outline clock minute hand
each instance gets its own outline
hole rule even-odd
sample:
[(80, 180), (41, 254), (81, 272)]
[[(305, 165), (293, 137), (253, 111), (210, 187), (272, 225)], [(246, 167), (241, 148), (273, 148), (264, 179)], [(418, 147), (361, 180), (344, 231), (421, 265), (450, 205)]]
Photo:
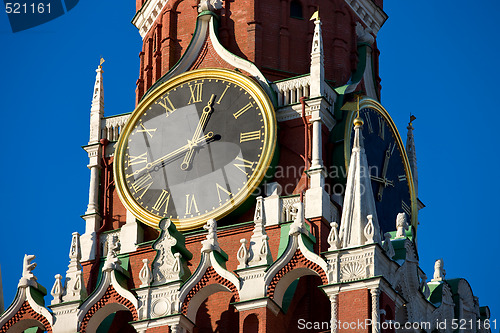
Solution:
[[(148, 172), (156, 166), (163, 163), (167, 162), (185, 154), (189, 150), (191, 146), (187, 144), (166, 155), (154, 161), (149, 163), (144, 167), (135, 171), (127, 176), (127, 178), (131, 176), (137, 175), (145, 170), (148, 170)], [(207, 143), (211, 141), (214, 136), (213, 132), (209, 132), (194, 142), (195, 145), (202, 145)]]
[(382, 201), (383, 193), (384, 188), (389, 184), (389, 182), (386, 177), (389, 161), (390, 158), (392, 154), (391, 148), (391, 144), (389, 144), (389, 146), (385, 153), (384, 165), (383, 166), (381, 178), (385, 181), (384, 182), (380, 184), (378, 193), (377, 197), (379, 201)]
[(210, 99), (206, 106), (204, 107), (198, 124), (192, 139), (188, 141), (189, 150), (187, 152), (181, 165), (181, 170), (186, 170), (190, 167), (194, 154), (194, 149), (197, 145), (196, 141), (197, 142), (206, 126), (210, 117), (211, 113), (214, 111), (212, 106), (215, 98), (215, 94), (212, 94)]

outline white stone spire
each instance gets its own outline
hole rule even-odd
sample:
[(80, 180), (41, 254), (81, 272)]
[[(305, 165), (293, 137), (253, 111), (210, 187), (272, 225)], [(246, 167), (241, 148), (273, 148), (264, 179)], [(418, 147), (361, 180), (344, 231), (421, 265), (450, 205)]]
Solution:
[(412, 122), (417, 118), (411, 114), (410, 121), (407, 127), (408, 132), (407, 135), (406, 148), (407, 154), (409, 161), (414, 183), (415, 192), (418, 197), (418, 181), (417, 160), (415, 146), (413, 131), (414, 129)]
[(101, 58), (100, 64), (96, 70), (96, 77), (94, 86), (92, 102), (90, 116), (90, 131), (89, 144), (95, 143), (99, 142), (100, 136), (100, 123), (102, 118), (104, 114), (104, 100), (103, 83), (103, 79), (102, 72), (103, 74), (102, 64), (105, 60)]
[(354, 121), (355, 136), (351, 156), (345, 193), (340, 230), (340, 237), (343, 248), (363, 245), (372, 242), (380, 242), (380, 229), (378, 221), (371, 183), (368, 165), (363, 143), (363, 137), (361, 131), (363, 124), (362, 119), (358, 117)]
[(310, 98), (317, 97), (321, 96), (323, 91), (324, 83), (324, 62), (323, 45), (321, 29), (321, 22), (318, 15), (313, 15), (314, 21), (315, 26), (312, 44), (311, 54), (310, 77), (311, 75)]

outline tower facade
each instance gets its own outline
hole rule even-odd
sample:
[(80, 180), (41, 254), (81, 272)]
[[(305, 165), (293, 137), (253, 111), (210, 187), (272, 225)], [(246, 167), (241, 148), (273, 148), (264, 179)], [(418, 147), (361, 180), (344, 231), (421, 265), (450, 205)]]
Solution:
[(115, 116), (104, 115), (103, 63), (97, 68), (90, 117), (90, 140), (84, 148), (89, 158), (90, 180), (84, 232), (72, 234), (68, 269), (64, 277), (57, 274), (46, 305), (47, 291), (34, 277), (34, 255), (26, 255), (16, 298), (0, 318), (0, 332), (19, 332), (34, 328), (50, 332), (322, 332), (403, 332), (414, 330), (452, 332), (452, 321), (471, 321), (470, 332), (489, 332), (489, 309), (480, 305), (466, 279), (446, 279), (442, 260), (437, 260), (432, 280), (420, 269), (417, 247), (418, 226), (417, 167), (412, 123), (409, 127), (407, 149), (388, 111), (381, 105), (376, 36), (386, 19), (381, 0), (252, 0), (180, 0), (137, 0), (133, 21), (143, 39), (134, 113)]

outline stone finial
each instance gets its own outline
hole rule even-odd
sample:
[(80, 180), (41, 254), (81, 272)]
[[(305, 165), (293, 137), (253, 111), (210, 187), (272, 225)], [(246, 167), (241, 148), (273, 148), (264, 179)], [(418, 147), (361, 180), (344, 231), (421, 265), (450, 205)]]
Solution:
[(96, 70), (96, 77), (94, 87), (91, 107), (90, 120), (90, 131), (89, 144), (94, 144), (99, 142), (100, 136), (100, 125), (101, 119), (104, 114), (104, 104), (103, 81), (103, 70), (101, 64)]
[(404, 238), (407, 236), (406, 235), (405, 231), (409, 230), (409, 226), (407, 220), (406, 214), (404, 212), (402, 213), (398, 213), (396, 220), (396, 230), (397, 230), (395, 238)]
[(215, 219), (209, 219), (205, 225), (202, 227), (209, 232), (208, 233), (205, 240), (202, 241), (202, 247), (201, 251), (203, 252), (207, 252), (216, 251), (220, 252), (220, 247), (218, 243), (217, 232), (217, 223)]
[(429, 298), (430, 294), (430, 289), (426, 281), (427, 281), (427, 277), (426, 274), (423, 274), (419, 277), (421, 277), (420, 288), (423, 294), (426, 299)]
[(55, 282), (51, 290), (51, 295), (53, 296), (53, 300), (51, 301), (51, 305), (53, 305), (58, 304), (62, 302), (62, 296), (64, 292), (64, 288), (62, 282), (62, 277), (60, 274), (56, 274), (58, 275), (55, 275)]
[(378, 239), (379, 234), (376, 232), (375, 227), (373, 221), (373, 215), (369, 214), (371, 215), (367, 215), (367, 218), (368, 222), (365, 227), (363, 231), (366, 240), (365, 244), (370, 244), (376, 242)]
[(30, 262), (36, 258), (36, 256), (34, 255), (29, 255), (25, 254), (23, 261), (23, 271), (22, 276), (19, 282), (18, 287), (24, 287), (31, 286), (37, 288), (38, 286), (37, 279), (32, 272), (35, 268), (37, 264), (36, 263), (32, 263)]
[(141, 282), (140, 288), (141, 287), (148, 287), (151, 283), (153, 279), (152, 273), (150, 268), (149, 267), (148, 263), (148, 259), (143, 259), (143, 266), (140, 271), (139, 274), (139, 278)]
[(117, 255), (120, 246), (117, 237), (113, 237), (107, 242), (108, 248), (106, 260), (102, 269), (103, 273), (105, 271), (109, 271), (119, 269), (121, 268), (120, 263), (121, 263)]
[(265, 230), (265, 213), (263, 199), (260, 195), (257, 199), (254, 217), (254, 225), (255, 225), (252, 236), (251, 235), (248, 257), (248, 265), (251, 266), (271, 264), (272, 260), (268, 243), (268, 237)]
[(318, 17), (314, 22), (315, 25), (312, 43), (311, 53), (310, 74), (311, 79), (310, 92), (310, 97), (320, 97), (323, 93), (324, 87), (326, 84), (324, 78), (325, 78), (324, 69), (324, 61), (323, 44), (321, 26), (321, 22)]
[(63, 302), (75, 301), (84, 299), (87, 295), (86, 289), (84, 285), (82, 272), (81, 261), (81, 255), (80, 236), (78, 232), (73, 232), (71, 244), (69, 254), (70, 261), (66, 273), (65, 285), (63, 294), (62, 299)]
[(243, 238), (243, 239), (240, 240), (241, 245), (237, 253), (237, 257), (239, 264), (237, 267), (237, 269), (242, 269), (247, 267), (247, 261), (249, 257), (248, 251), (246, 246), (247, 240)]
[(335, 221), (330, 223), (331, 229), (327, 240), (330, 246), (328, 250), (329, 251), (340, 249), (341, 244), (340, 241), (338, 233), (338, 225)]
[(372, 30), (369, 27), (365, 28), (360, 22), (356, 22), (356, 34), (358, 38), (358, 44), (363, 43), (367, 43), (365, 44), (371, 45), (373, 44), (375, 40), (372, 34)]
[(215, 11), (223, 8), (223, 4), (222, 0), (200, 0), (200, 2), (198, 6), (198, 12), (200, 13), (204, 11), (208, 11), (215, 12)]
[(304, 231), (304, 219), (303, 204), (302, 202), (298, 202), (294, 204), (293, 205), (297, 212), (293, 222), (290, 227), (289, 235), (295, 235)]
[(388, 257), (392, 259), (394, 257), (395, 253), (395, 251), (391, 241), (391, 234), (388, 232), (384, 234), (384, 239), (383, 248), (385, 251)]
[(434, 266), (434, 273), (432, 281), (443, 281), (445, 277), (446, 273), (446, 272), (444, 269), (444, 264), (443, 259), (437, 259)]

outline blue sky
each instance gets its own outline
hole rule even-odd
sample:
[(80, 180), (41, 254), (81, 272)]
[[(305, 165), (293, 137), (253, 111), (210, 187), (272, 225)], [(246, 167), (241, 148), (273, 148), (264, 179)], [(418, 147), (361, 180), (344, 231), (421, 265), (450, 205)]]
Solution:
[[(419, 170), (419, 196), (427, 207), (420, 213), (419, 240), (420, 265), (431, 279), (435, 259), (443, 258), (448, 278), (461, 277), (468, 279), (481, 305), (490, 305), (493, 320), (500, 314), (499, 255), (500, 218), (492, 207), (498, 207), (500, 183), (497, 128), (500, 118), (495, 106), (495, 90), (499, 73), (496, 63), (499, 52), (497, 15), (500, 5), (496, 0), (481, 0), (472, 4), (466, 0), (418, 1), (385, 0), (385, 10), (390, 16), (378, 35), (382, 84), (382, 103), (392, 116), (405, 141), (409, 113), (416, 114), (415, 137)], [(44, 25), (15, 34), (11, 32), (5, 12), (0, 13), (2, 80), (0, 94), (4, 124), (0, 136), (2, 151), (0, 170), (3, 177), (0, 205), (2, 213), (0, 240), (0, 258), (6, 307), (13, 299), (22, 268), (24, 253), (35, 254), (38, 266), (34, 272), (40, 283), (50, 290), (56, 273), (63, 274), (67, 269), (70, 240), (72, 231), (84, 232), (84, 223), (80, 216), (85, 212), (88, 199), (88, 157), (80, 147), (88, 142), (89, 113), (96, 68), (101, 55), (105, 58), (104, 71), (105, 111), (107, 116), (133, 111), (141, 40), (136, 28), (130, 23), (136, 8), (133, 1), (104, 1), (88, 0), (81, 2), (70, 12)]]

